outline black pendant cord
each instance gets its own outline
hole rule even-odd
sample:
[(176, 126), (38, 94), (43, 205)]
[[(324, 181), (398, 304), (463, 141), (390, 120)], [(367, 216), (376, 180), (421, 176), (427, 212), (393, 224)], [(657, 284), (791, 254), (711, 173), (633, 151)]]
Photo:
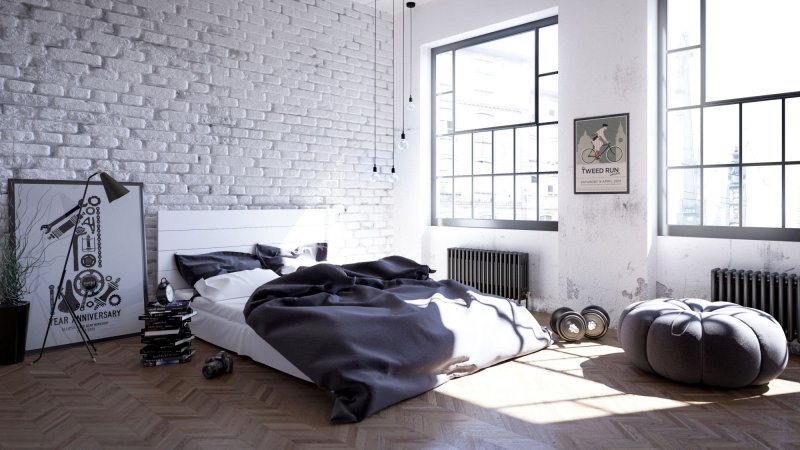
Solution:
[(413, 47), (413, 9), (415, 6), (415, 2), (409, 2), (405, 5), (409, 8), (409, 17), (410, 21), (409, 28), (409, 45), (410, 49), (409, 64), (409, 95), (408, 102), (413, 104), (413, 96), (412, 98), (413, 90)]
[[(395, 8), (392, 3), (392, 73), (397, 73), (394, 71), (395, 63), (395, 53), (396, 31), (395, 25), (396, 21), (396, 17)], [(391, 173), (395, 175), (395, 146), (392, 141), (392, 164)], [(395, 122), (395, 108), (393, 107), (392, 110), (392, 131), (394, 126)], [(393, 97), (394, 100), (394, 77), (393, 75), (393, 82), (392, 87)], [(392, 136), (394, 136), (393, 131), (392, 132)], [(393, 99), (393, 105), (395, 104)]]
[[(402, 55), (403, 67), (405, 64), (405, 8), (403, 8), (402, 19), (402, 28), (403, 32), (402, 43)], [(401, 140), (405, 140), (405, 111), (401, 105), (402, 113), (402, 125)], [(402, 97), (405, 93), (405, 70), (403, 69), (401, 78), (402, 80)]]
[(377, 58), (377, 49), (378, 41), (377, 37), (378, 17), (377, 0), (375, 0), (374, 5), (374, 51), (373, 55), (374, 67), (374, 84), (373, 88), (374, 98), (374, 115), (373, 119), (374, 141), (373, 166), (373, 173), (377, 173), (377, 95), (377, 79), (378, 75)]

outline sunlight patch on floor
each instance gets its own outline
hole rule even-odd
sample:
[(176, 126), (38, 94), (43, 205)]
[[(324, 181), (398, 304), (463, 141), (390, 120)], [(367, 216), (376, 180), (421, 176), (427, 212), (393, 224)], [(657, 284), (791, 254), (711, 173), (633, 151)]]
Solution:
[[(626, 364), (620, 348), (599, 343), (582, 343), (571, 345), (552, 346), (545, 350), (498, 365), (470, 376), (454, 380), (437, 388), (436, 392), (466, 401), (476, 406), (495, 410), (500, 413), (533, 423), (546, 424), (618, 415), (678, 408), (751, 397), (746, 390), (736, 392), (743, 394), (733, 397), (724, 391), (676, 383), (656, 377), (650, 377), (633, 369), (620, 371), (620, 364)], [(779, 395), (800, 393), (800, 382), (781, 379), (771, 381), (768, 392), (753, 391), (753, 395)]]

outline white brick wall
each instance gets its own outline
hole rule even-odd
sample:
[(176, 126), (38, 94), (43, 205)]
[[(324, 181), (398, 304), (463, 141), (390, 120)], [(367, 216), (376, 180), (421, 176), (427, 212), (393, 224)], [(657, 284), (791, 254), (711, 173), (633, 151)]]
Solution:
[[(1, 0), (0, 13), (0, 213), (8, 217), (7, 179), (12, 178), (63, 179), (83, 180), (96, 169), (105, 169), (120, 181), (143, 182), (150, 272), (154, 266), (156, 212), (161, 209), (236, 209), (282, 207), (335, 207), (340, 214), (342, 236), (330, 244), (333, 252), (348, 261), (382, 256), (391, 251), (393, 190), (389, 179), (373, 180), (373, 8), (346, 0)], [(378, 25), (378, 163), (385, 171), (391, 162), (393, 85), (391, 13), (382, 11)]]

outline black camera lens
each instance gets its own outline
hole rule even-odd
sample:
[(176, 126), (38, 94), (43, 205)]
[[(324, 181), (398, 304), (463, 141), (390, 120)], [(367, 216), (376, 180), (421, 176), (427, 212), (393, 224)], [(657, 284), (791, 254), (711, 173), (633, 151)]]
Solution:
[(233, 359), (230, 355), (223, 351), (218, 353), (207, 358), (203, 367), (202, 370), (203, 375), (208, 379), (215, 377), (224, 373), (228, 373), (232, 372), (233, 366)]
[(214, 377), (223, 373), (224, 369), (223, 364), (220, 360), (216, 359), (209, 358), (206, 363), (202, 368), (202, 372), (205, 378), (210, 379)]

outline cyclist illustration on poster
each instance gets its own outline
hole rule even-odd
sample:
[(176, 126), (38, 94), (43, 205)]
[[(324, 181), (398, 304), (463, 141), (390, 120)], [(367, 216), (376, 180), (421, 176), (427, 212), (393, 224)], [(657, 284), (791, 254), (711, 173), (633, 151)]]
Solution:
[(628, 142), (629, 142), (628, 113), (617, 115), (575, 119), (575, 193), (628, 193), (629, 175)]

